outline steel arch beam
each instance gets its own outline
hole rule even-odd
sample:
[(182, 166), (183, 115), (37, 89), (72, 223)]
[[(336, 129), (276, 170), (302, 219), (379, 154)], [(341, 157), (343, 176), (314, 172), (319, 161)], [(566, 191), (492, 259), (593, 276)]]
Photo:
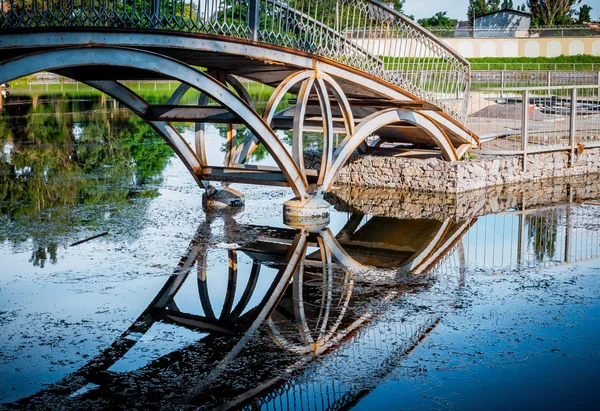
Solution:
[(292, 145), (293, 157), (299, 166), (301, 170), (305, 169), (304, 164), (303, 141), (304, 127), (304, 123), (306, 112), (307, 103), (315, 81), (314, 77), (310, 77), (302, 83), (297, 99), (296, 106), (294, 112)]
[(321, 166), (319, 171), (318, 184), (322, 184), (324, 177), (330, 168), (333, 155), (333, 116), (327, 88), (325, 82), (322, 78), (317, 78), (316, 85), (317, 94), (319, 99), (322, 116), (323, 130), (323, 138)]
[[(279, 84), (279, 85), (274, 91), (268, 101), (263, 114), (263, 118), (267, 124), (270, 124), (276, 112), (277, 107), (285, 95), (295, 84), (313, 77), (314, 75), (313, 71), (309, 70), (297, 72), (292, 74)], [(258, 146), (258, 139), (254, 136), (248, 136), (238, 148), (234, 156), (236, 162), (240, 164), (244, 164), (255, 150)]]
[(347, 136), (353, 135), (355, 132), (355, 122), (351, 106), (347, 97), (341, 87), (334, 78), (329, 75), (325, 73), (321, 73), (322, 78), (330, 87), (331, 91), (339, 105), (346, 129)]
[[(353, 135), (355, 131), (354, 118), (350, 104), (343, 90), (332, 76), (317, 70), (305, 70), (291, 74), (275, 89), (266, 105), (263, 118), (267, 124), (271, 123), (276, 112), (278, 106), (287, 92), (298, 83), (302, 83), (298, 95), (294, 118), (293, 139), (293, 156), (300, 169), (304, 171), (304, 164), (302, 152), (303, 140), (303, 126), (308, 99), (312, 89), (316, 89), (320, 104), (323, 121), (323, 157), (319, 174), (319, 184), (323, 181), (324, 177), (331, 166), (331, 161), (333, 154), (333, 119), (328, 91), (331, 91), (340, 108), (344, 122), (347, 136)], [(235, 155), (236, 161), (241, 164), (245, 163), (259, 144), (253, 136), (249, 136), (238, 148)]]
[[(206, 188), (205, 184), (197, 177), (202, 168), (206, 164), (201, 161), (180, 134), (170, 123), (159, 121), (146, 121), (172, 148), (185, 165), (201, 188)], [(119, 101), (129, 109), (142, 118), (150, 106), (147, 102), (134, 92), (116, 81), (105, 81), (85, 80), (76, 78), (75, 80), (82, 82), (114, 98)]]
[(428, 134), (438, 145), (444, 158), (449, 161), (459, 161), (458, 155), (451, 142), (441, 128), (429, 117), (421, 113), (413, 111), (400, 109), (387, 109), (373, 114), (365, 118), (358, 126), (354, 135), (346, 137), (335, 152), (333, 163), (331, 169), (324, 180), (320, 190), (327, 191), (331, 190), (335, 178), (352, 154), (364, 141), (369, 136), (381, 128), (400, 121), (409, 123), (420, 128)]
[(4, 62), (0, 66), (0, 84), (8, 81), (42, 71), (54, 71), (71, 67), (92, 66), (96, 65), (129, 67), (145, 71), (156, 72), (182, 82), (206, 93), (225, 107), (245, 120), (246, 125), (259, 139), (273, 157), (297, 197), (303, 198), (307, 196), (307, 180), (281, 142), (270, 127), (249, 105), (220, 83), (208, 75), (178, 61), (150, 52), (124, 48), (101, 48), (89, 47), (52, 50), (23, 56)]

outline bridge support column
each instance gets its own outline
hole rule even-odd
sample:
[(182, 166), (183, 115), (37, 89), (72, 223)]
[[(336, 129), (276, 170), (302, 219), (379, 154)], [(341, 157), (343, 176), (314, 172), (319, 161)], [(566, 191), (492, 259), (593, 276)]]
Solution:
[(294, 198), (285, 202), (283, 208), (284, 224), (294, 228), (303, 229), (310, 231), (319, 231), (327, 226), (330, 221), (330, 204), (322, 198), (322, 194), (317, 194), (303, 199), (298, 198)]
[(228, 186), (223, 186), (219, 188), (209, 185), (202, 197), (203, 203), (203, 207), (206, 209), (220, 209), (230, 207), (242, 207), (245, 202), (245, 197), (243, 193)]

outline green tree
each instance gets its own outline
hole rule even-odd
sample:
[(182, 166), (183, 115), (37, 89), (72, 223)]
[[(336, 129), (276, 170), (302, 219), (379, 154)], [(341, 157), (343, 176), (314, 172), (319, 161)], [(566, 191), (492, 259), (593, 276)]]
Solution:
[[(57, 259), (57, 247), (106, 227), (109, 221), (118, 221), (117, 215), (134, 199), (152, 198), (158, 195), (154, 184), (160, 181), (162, 171), (173, 154), (172, 149), (160, 139), (152, 128), (141, 119), (119, 111), (107, 112), (106, 102), (98, 94), (88, 96), (82, 95), (60, 97), (44, 96), (43, 103), (27, 103), (27, 97), (16, 97), (22, 104), (7, 105), (0, 113), (0, 143), (10, 143), (12, 147), (9, 152), (0, 151), (0, 242), (8, 241), (15, 244), (31, 241), (31, 263), (42, 268), (46, 262), (54, 263)], [(136, 202), (142, 209), (146, 202)]]
[(467, 19), (472, 25), (474, 17), (483, 14), (500, 10), (500, 0), (469, 0), (469, 3), (467, 15)]
[(573, 16), (576, 12), (575, 7), (581, 3), (581, 0), (528, 0), (528, 6), (532, 13), (532, 23), (536, 26), (547, 26), (572, 24), (573, 20)]
[(437, 12), (434, 16), (427, 18), (419, 19), (418, 23), (424, 27), (429, 28), (454, 28), (457, 22), (457, 20), (449, 18), (446, 11), (442, 12)]
[(583, 23), (590, 22), (591, 21), (590, 14), (592, 7), (584, 4), (585, 5), (581, 5), (581, 6), (578, 13), (578, 21), (581, 25)]
[(394, 8), (396, 11), (403, 12), (403, 6), (405, 2), (405, 0), (395, 0), (393, 3)]
[(513, 9), (514, 7), (513, 0), (503, 0), (501, 5), (501, 9)]

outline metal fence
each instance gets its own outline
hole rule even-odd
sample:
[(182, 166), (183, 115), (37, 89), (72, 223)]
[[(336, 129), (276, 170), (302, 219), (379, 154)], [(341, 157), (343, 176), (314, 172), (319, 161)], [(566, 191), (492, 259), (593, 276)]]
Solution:
[(580, 25), (558, 26), (548, 26), (524, 28), (482, 28), (476, 27), (474, 30), (472, 27), (446, 28), (432, 28), (431, 32), (439, 37), (448, 38), (527, 38), (531, 37), (535, 38), (558, 37), (600, 37), (600, 25)]
[(600, 85), (600, 71), (571, 71), (561, 70), (557, 71), (517, 70), (485, 71), (471, 70), (471, 85), (472, 89), (496, 87), (504, 88), (507, 87), (545, 87), (576, 85)]
[[(28, 28), (84, 27), (150, 29), (212, 34), (252, 40), (312, 53), (348, 65), (385, 80), (443, 108), (446, 112), (460, 121), (464, 121), (469, 87), (469, 63), (451, 48), (414, 22), (377, 1), (371, 0), (281, 0), (51, 0), (1, 0), (0, 31)], [(425, 83), (417, 73), (421, 71), (431, 72)]]
[(600, 63), (500, 63), (483, 63), (471, 62), (471, 70), (474, 71), (589, 71), (600, 72)]
[(506, 154), (524, 154), (568, 150), (571, 154), (570, 163), (574, 164), (574, 156), (585, 147), (600, 147), (600, 86), (553, 86), (551, 87), (528, 87), (480, 88), (472, 92), (469, 110), (468, 127), (480, 136), (481, 148), (473, 152), (501, 155)]

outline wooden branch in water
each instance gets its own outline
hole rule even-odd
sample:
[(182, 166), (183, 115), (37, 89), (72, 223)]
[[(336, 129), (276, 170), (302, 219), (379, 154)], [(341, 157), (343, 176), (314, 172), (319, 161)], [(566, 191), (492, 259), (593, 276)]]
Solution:
[(105, 232), (98, 234), (82, 240), (78, 241), (74, 243), (70, 244), (70, 247), (76, 246), (81, 244), (92, 240), (98, 238), (105, 236), (109, 233), (108, 232)]

